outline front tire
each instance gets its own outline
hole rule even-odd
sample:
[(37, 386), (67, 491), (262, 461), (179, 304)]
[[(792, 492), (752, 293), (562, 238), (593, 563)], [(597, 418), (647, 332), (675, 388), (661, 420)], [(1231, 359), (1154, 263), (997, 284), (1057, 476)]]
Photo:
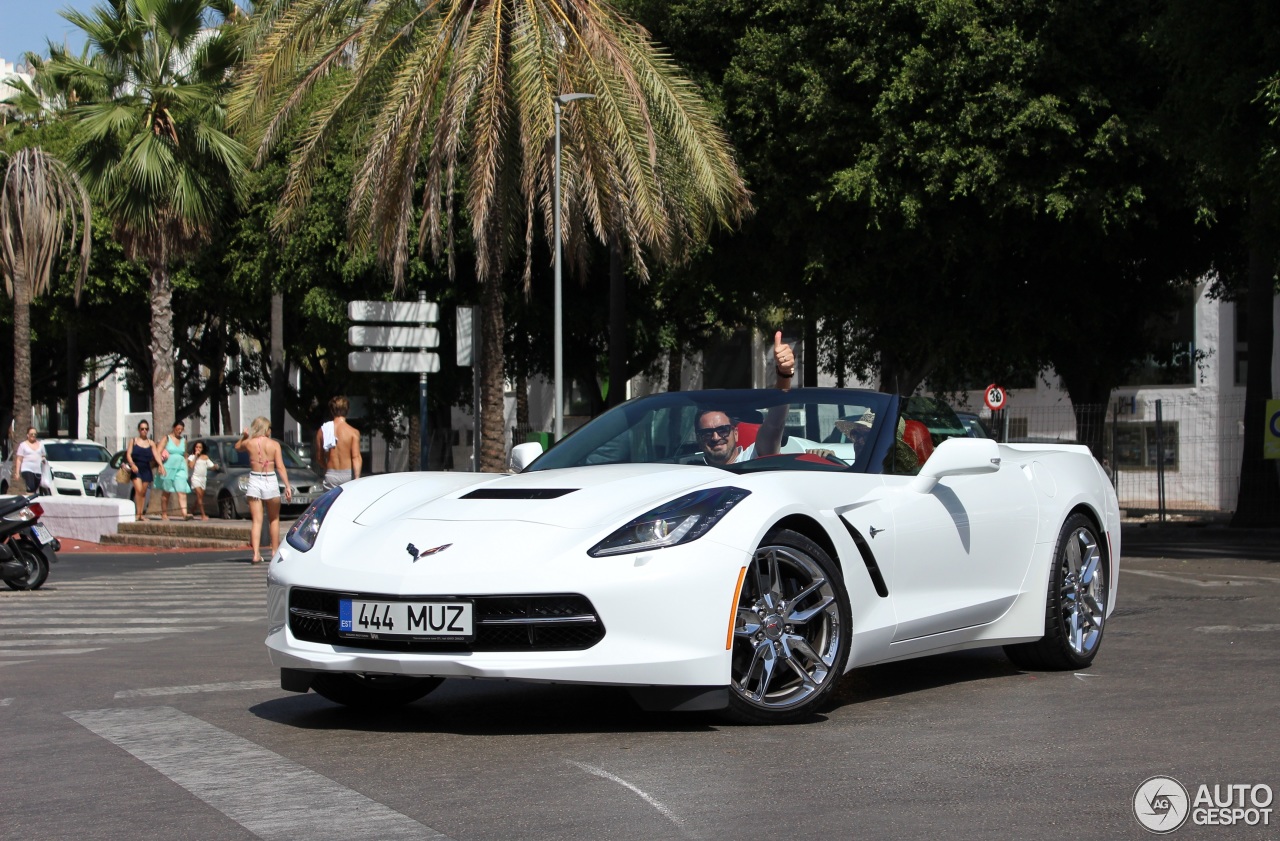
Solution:
[(757, 550), (746, 573), (738, 603), (733, 640), (729, 702), (726, 715), (737, 722), (751, 724), (781, 724), (809, 717), (828, 698), (844, 671), (850, 651), (851, 610), (838, 567), (828, 554), (814, 542), (796, 531), (782, 530), (769, 534)]
[(26, 574), (16, 579), (6, 578), (4, 583), (12, 590), (32, 590), (39, 589), (47, 579), (50, 569), (50, 565), (42, 550), (26, 539), (16, 537), (10, 540), (10, 545), (15, 559), (26, 566)]
[(1077, 513), (1068, 517), (1059, 534), (1047, 592), (1044, 635), (1039, 641), (1005, 646), (1005, 653), (1017, 668), (1031, 670), (1064, 670), (1084, 668), (1091, 664), (1101, 644), (1109, 593), (1108, 564), (1102, 550), (1097, 526), (1083, 514)]
[(311, 688), (327, 700), (355, 709), (368, 710), (387, 710), (400, 707), (420, 699), (435, 689), (444, 681), (440, 678), (421, 678), (392, 675), (380, 675), (349, 673), (320, 673), (313, 678)]
[(218, 506), (219, 516), (225, 520), (234, 520), (238, 519), (238, 513), (236, 509), (235, 501), (231, 494), (225, 492), (218, 497)]

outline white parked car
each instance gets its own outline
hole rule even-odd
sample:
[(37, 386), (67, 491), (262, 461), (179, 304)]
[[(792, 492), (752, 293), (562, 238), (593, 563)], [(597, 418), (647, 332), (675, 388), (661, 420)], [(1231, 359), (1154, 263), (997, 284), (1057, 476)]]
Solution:
[[(104, 446), (91, 440), (71, 439), (42, 439), (54, 481), (51, 491), (54, 495), (77, 496), (95, 496), (98, 476), (109, 460), (111, 454)], [(13, 472), (13, 455), (0, 464), (0, 494), (9, 493)], [(14, 492), (25, 492), (25, 487), (19, 483)]]
[[(988, 439), (931, 437), (898, 396), (850, 389), (671, 392), (628, 401), (576, 431), (516, 474), (404, 473), (365, 478), (324, 494), (295, 524), (269, 569), (269, 652), (287, 690), (308, 691), (354, 707), (411, 703), (450, 677), (619, 685), (647, 709), (720, 710), (736, 721), (773, 724), (808, 717), (826, 701), (841, 675), (855, 667), (975, 647), (998, 646), (1021, 668), (1083, 669), (1094, 660), (1116, 599), (1121, 517), (1112, 486), (1086, 447), (1000, 444)], [(745, 445), (774, 406), (786, 414), (781, 453), (717, 467), (706, 463), (699, 440)], [(701, 415), (715, 408), (732, 422), (696, 433)], [(537, 443), (518, 447), (513, 460), (523, 462)]]

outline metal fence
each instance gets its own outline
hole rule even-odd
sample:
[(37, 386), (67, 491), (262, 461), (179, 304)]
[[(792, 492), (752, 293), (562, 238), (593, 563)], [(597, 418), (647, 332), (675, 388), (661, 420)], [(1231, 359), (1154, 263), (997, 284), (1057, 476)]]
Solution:
[(1089, 436), (1079, 434), (1078, 416), (1097, 418), (1100, 428), (1092, 443), (1096, 454), (1112, 476), (1121, 507), (1130, 512), (1202, 513), (1234, 511), (1237, 501), (1244, 436), (1243, 425), (1244, 399), (1189, 395), (1182, 397), (1155, 399), (1123, 398), (1104, 406), (1074, 408), (1068, 401), (1054, 406), (1017, 408), (982, 416), (997, 437), (1012, 443), (1027, 442), (1084, 443)]

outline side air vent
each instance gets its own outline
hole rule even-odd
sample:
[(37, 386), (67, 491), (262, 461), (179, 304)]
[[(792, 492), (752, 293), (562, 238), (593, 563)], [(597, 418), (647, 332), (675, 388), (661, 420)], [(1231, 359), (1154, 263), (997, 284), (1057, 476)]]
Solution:
[(554, 499), (573, 492), (578, 489), (536, 489), (482, 488), (461, 496), (460, 499), (487, 499), (528, 500)]
[(871, 548), (859, 531), (842, 518), (841, 519), (856, 545), (867, 569), (869, 576), (878, 595), (883, 598), (888, 597), (888, 589)]

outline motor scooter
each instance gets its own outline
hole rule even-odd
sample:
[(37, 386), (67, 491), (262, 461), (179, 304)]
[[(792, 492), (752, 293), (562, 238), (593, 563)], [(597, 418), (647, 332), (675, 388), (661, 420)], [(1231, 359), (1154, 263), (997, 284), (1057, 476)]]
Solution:
[(60, 543), (39, 519), (44, 512), (37, 495), (18, 496), (0, 496), (0, 579), (10, 588), (16, 590), (34, 590), (42, 586), (48, 577), (51, 564), (56, 561)]

